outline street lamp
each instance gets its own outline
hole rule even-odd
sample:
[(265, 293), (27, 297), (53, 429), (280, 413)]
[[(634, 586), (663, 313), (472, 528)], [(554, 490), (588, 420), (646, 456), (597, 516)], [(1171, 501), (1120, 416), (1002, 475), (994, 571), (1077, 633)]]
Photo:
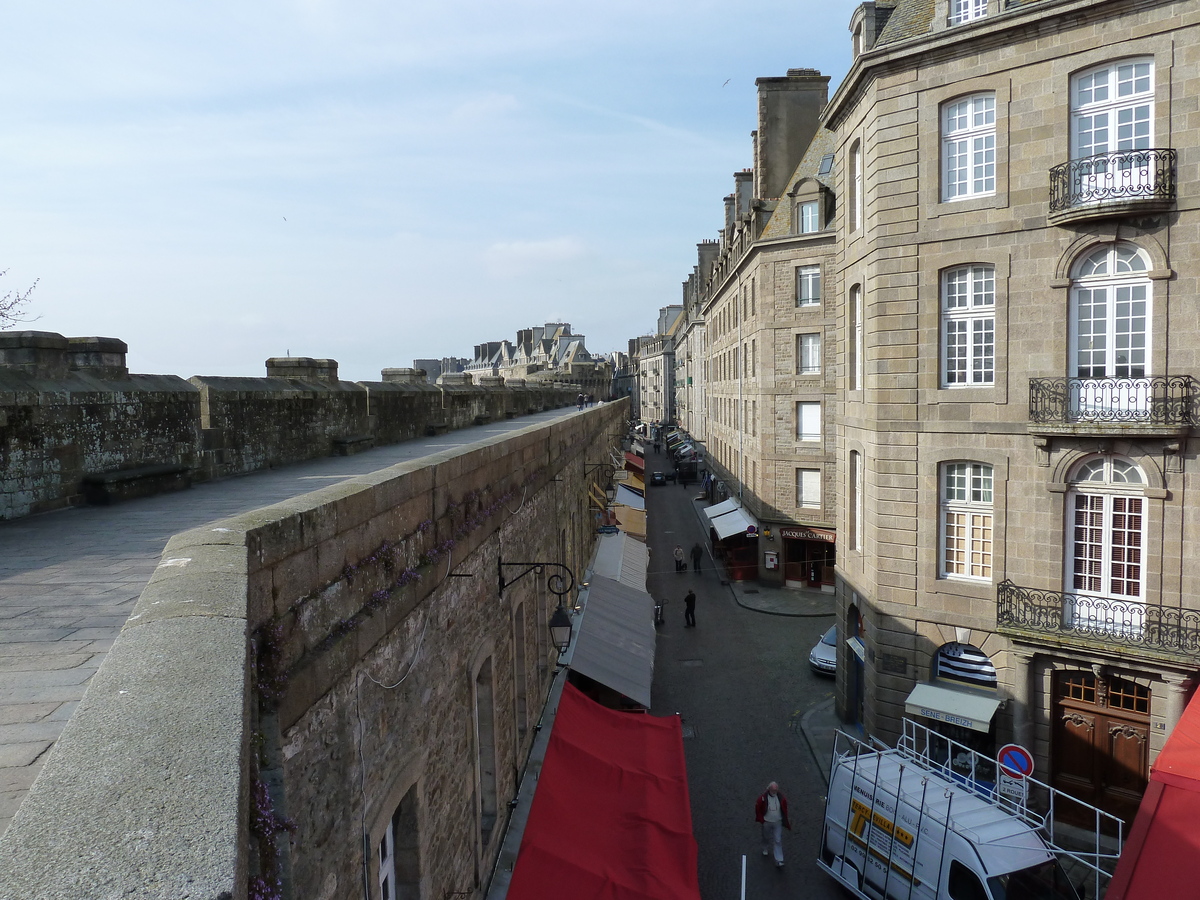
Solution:
[(572, 641), (573, 629), (570, 617), (561, 603), (561, 598), (560, 603), (551, 617), (548, 624), (552, 643), (560, 655), (566, 652)]

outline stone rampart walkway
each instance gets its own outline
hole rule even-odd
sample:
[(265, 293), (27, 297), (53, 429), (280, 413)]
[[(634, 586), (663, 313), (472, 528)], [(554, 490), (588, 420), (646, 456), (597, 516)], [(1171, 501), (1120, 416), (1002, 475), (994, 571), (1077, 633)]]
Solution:
[(0, 835), (5, 831), (54, 744), (155, 569), (168, 538), (179, 532), (275, 503), (365, 473), (574, 413), (571, 407), (374, 449), (351, 457), (331, 457), (198, 486), (185, 491), (109, 507), (83, 507), (0, 523)]

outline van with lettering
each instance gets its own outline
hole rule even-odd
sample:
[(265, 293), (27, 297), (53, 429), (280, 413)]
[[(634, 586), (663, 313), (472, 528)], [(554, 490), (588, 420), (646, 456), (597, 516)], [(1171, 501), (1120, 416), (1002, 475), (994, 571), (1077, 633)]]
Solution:
[[(871, 746), (839, 731), (835, 743), (818, 864), (856, 897), (878, 900), (1081, 900), (1100, 896), (1119, 854), (1121, 821), (1034, 780), (1003, 772), (995, 761), (906, 719), (903, 738), (895, 749)], [(1086, 807), (1099, 825), (1094, 839), (1072, 828), (1073, 850), (1056, 845), (1055, 806)], [(1110, 840), (1102, 842), (1099, 832), (1116, 828), (1116, 852)]]

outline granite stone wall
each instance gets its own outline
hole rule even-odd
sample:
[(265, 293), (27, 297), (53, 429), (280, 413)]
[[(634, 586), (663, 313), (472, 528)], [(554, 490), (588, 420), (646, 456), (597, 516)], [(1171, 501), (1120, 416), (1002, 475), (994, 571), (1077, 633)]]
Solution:
[(368, 475), (176, 536), (26, 800), (0, 842), (0, 896), (180, 898), (356, 898), (381, 879), (379, 847), (391, 831), (392, 885), (419, 889), (421, 896), (478, 896), (488, 881), (553, 668), (546, 624), (554, 607), (545, 574), (531, 573), (501, 590), (499, 575), (514, 579), (524, 567), (500, 569), (500, 561), (558, 563), (581, 575), (594, 542), (595, 524), (587, 500), (590, 465), (604, 461), (625, 425), (628, 405), (618, 402)]
[(335, 454), (348, 454), (374, 446), (564, 406), (575, 401), (571, 386), (487, 378), (474, 385), (468, 376), (446, 376), (445, 384), (429, 385), (412, 369), (385, 370), (381, 382), (356, 383), (338, 380), (336, 360), (299, 358), (268, 359), (266, 378), (195, 377), (189, 380), (167, 375), (130, 375), (125, 366), (126, 344), (113, 338), (69, 338), (46, 332), (0, 333), (0, 520), (82, 503), (118, 499)]

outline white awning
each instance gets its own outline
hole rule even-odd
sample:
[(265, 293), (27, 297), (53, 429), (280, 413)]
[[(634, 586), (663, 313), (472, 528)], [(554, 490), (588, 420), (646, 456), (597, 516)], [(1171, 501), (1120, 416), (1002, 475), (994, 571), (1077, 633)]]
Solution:
[(735, 509), (731, 511), (713, 518), (711, 524), (716, 531), (719, 539), (723, 540), (736, 534), (746, 534), (748, 529), (756, 525), (741, 509)]
[(731, 498), (712, 506), (704, 509), (704, 513), (710, 520), (740, 508), (735, 498)]
[(618, 484), (615, 499), (616, 503), (631, 507), (635, 509), (645, 510), (645, 502), (644, 497), (628, 487), (624, 485)]
[(905, 709), (908, 714), (965, 727), (985, 733), (989, 731), (991, 721), (1001, 701), (995, 694), (965, 690), (932, 683), (918, 683), (905, 701)]

